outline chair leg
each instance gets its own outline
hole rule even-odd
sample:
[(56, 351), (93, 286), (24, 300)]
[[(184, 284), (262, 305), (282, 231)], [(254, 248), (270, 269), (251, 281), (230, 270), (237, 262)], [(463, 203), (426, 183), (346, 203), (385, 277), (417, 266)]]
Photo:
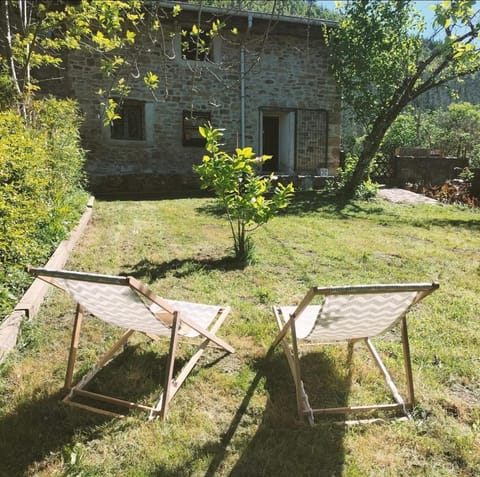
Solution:
[[(205, 338), (197, 347), (195, 351), (188, 361), (178, 373), (175, 379), (173, 379), (173, 366), (175, 357), (173, 352), (169, 354), (166, 373), (167, 373), (164, 390), (157, 403), (152, 409), (150, 413), (149, 420), (154, 419), (159, 413), (162, 419), (166, 419), (168, 405), (199, 360), (208, 345), (213, 340), (203, 334)], [(215, 322), (209, 331), (209, 334), (215, 334), (223, 323), (225, 319), (231, 311), (230, 307), (226, 307), (221, 309)], [(234, 349), (228, 345), (228, 347), (221, 347), (228, 353), (234, 352)], [(174, 341), (172, 333), (170, 344), (172, 350), (172, 342), (176, 350), (177, 342)], [(178, 342), (178, 330), (177, 328), (176, 339)], [(170, 369), (170, 378), (168, 376)]]
[[(314, 424), (313, 412), (309, 402), (308, 396), (305, 390), (303, 382), (301, 378), (301, 371), (299, 359), (299, 353), (296, 335), (295, 323), (294, 320), (290, 319), (285, 326), (290, 328), (292, 339), (292, 346), (290, 347), (285, 333), (280, 333), (276, 342), (269, 348), (272, 349), (281, 341), (283, 346), (286, 358), (290, 368), (295, 387), (298, 415), (301, 420), (306, 417), (311, 426)], [(281, 311), (274, 307), (274, 313), (280, 328), (282, 322), (279, 315)]]
[(407, 390), (407, 394), (408, 400), (406, 404), (411, 411), (415, 404), (415, 400), (413, 380), (413, 375), (412, 371), (410, 350), (409, 343), (407, 325), (406, 321), (406, 317), (403, 317), (401, 321), (401, 336), (403, 349), (405, 372), (406, 376)]
[(368, 337), (365, 340), (366, 344), (374, 359), (378, 367), (383, 375), (387, 385), (391, 391), (393, 396), (395, 400), (403, 409), (405, 414), (408, 415), (405, 404), (404, 400), (400, 394), (395, 384), (386, 367), (380, 357), (376, 349)]
[(301, 372), (298, 351), (298, 345), (296, 337), (296, 333), (294, 321), (292, 319), (291, 323), (292, 345), (292, 355), (293, 359), (292, 364), (292, 372), (295, 383), (296, 392), (297, 408), (298, 413), (300, 419), (303, 419), (303, 414), (305, 402), (306, 400), (308, 403), (308, 397), (305, 401), (304, 395), (306, 395), (301, 378)]
[[(290, 368), (291, 373), (295, 384), (297, 383), (297, 377), (298, 375), (297, 370), (300, 367), (295, 364), (294, 356), (294, 352), (289, 345), (286, 335), (284, 335), (278, 340), (277, 345), (281, 341), (283, 346), (285, 355)], [(281, 311), (274, 307), (273, 311), (277, 320), (280, 328), (281, 326), (281, 320), (279, 314)], [(270, 347), (269, 352), (274, 349), (276, 345), (275, 344)], [(287, 323), (288, 327), (290, 328), (290, 323)]]
[(173, 372), (175, 360), (175, 356), (178, 342), (178, 332), (180, 325), (180, 321), (177, 313), (175, 311), (172, 326), (171, 337), (168, 357), (166, 370), (165, 383), (164, 390), (162, 398), (162, 404), (160, 414), (161, 419), (164, 420), (166, 419), (168, 412), (168, 407), (170, 399), (171, 399), (170, 390), (172, 382)]
[(300, 419), (306, 417), (311, 426), (314, 424), (314, 420), (311, 406), (309, 402), (309, 399), (304, 387), (304, 384), (301, 378), (301, 373), (298, 355), (298, 349), (295, 345), (293, 351), (285, 337), (282, 341), (286, 358), (291, 372), (295, 387), (297, 406), (297, 411)]
[(64, 388), (69, 391), (71, 389), (74, 369), (78, 348), (83, 317), (83, 310), (80, 304), (77, 304), (73, 330), (72, 333), (71, 345), (69, 353), (68, 361), (64, 384)]
[(305, 417), (310, 425), (311, 426), (315, 425), (314, 424), (314, 415), (313, 410), (310, 404), (308, 396), (305, 390), (303, 381), (300, 381), (301, 392), (302, 406), (303, 409), (302, 414), (300, 417)]

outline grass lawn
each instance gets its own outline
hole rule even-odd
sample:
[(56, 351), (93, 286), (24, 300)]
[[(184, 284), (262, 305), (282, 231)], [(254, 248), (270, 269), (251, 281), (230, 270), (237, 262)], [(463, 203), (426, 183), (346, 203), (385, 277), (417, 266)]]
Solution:
[[(480, 212), (451, 206), (395, 205), (380, 200), (354, 203), (342, 208), (316, 194), (299, 195), (290, 209), (254, 234), (257, 262), (240, 270), (228, 257), (229, 227), (211, 199), (185, 199), (154, 201), (95, 202), (94, 216), (83, 239), (70, 258), (66, 268), (101, 273), (134, 275), (163, 297), (231, 306), (233, 311), (218, 334), (234, 346), (237, 352), (225, 357), (214, 350), (206, 353), (171, 404), (169, 420), (147, 422), (143, 413), (134, 412), (124, 419), (103, 417), (64, 405), (61, 401), (64, 371), (75, 305), (63, 292), (52, 290), (36, 319), (24, 324), (18, 348), (0, 368), (0, 476), (275, 476), (480, 476)], [(372, 425), (345, 426), (318, 416), (313, 428), (297, 419), (294, 388), (281, 347), (267, 360), (265, 354), (276, 333), (271, 304), (297, 304), (310, 286), (437, 281), (441, 288), (423, 301), (410, 312), (409, 327), (417, 405), (411, 422), (387, 421)], [(387, 397), (382, 380), (361, 345), (355, 349), (353, 375), (348, 374), (345, 346), (314, 348), (303, 358), (306, 384), (313, 406), (335, 399), (353, 404)], [(104, 370), (111, 389), (129, 399), (151, 402), (159, 392), (167, 344), (152, 343), (140, 337)], [(77, 375), (88, 369), (98, 351), (117, 337), (122, 331), (88, 318), (83, 330)], [(376, 342), (395, 378), (401, 376), (402, 360), (395, 330)]]

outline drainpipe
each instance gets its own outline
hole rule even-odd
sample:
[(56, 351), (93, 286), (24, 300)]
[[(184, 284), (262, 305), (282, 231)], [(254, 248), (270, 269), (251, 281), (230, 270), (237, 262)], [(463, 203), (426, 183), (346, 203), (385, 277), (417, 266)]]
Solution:
[(245, 48), (242, 43), (240, 53), (240, 103), (241, 113), (240, 111), (241, 117), (241, 148), (245, 148)]
[[(245, 94), (245, 48), (244, 43), (242, 43), (240, 53), (240, 90), (241, 126), (241, 148), (245, 148), (246, 124)], [(253, 20), (252, 14), (250, 12), (248, 15), (247, 31), (247, 35), (249, 33), (252, 26)]]

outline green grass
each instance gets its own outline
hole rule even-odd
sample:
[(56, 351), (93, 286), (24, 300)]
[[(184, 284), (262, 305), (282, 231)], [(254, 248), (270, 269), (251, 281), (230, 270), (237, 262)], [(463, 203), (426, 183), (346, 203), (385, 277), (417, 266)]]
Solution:
[[(81, 243), (72, 254), (66, 268), (112, 274), (127, 273), (138, 277), (157, 293), (168, 298), (230, 305), (233, 311), (218, 334), (235, 346), (237, 353), (218, 360), (218, 353), (210, 350), (173, 400), (168, 421), (146, 422), (144, 414), (134, 412), (125, 419), (105, 418), (61, 404), (64, 368), (75, 304), (61, 292), (52, 290), (36, 319), (24, 325), (18, 349), (0, 368), (0, 476), (366, 476), (472, 476), (480, 474), (480, 212), (451, 206), (395, 205), (380, 201), (353, 203), (342, 208), (316, 194), (299, 195), (289, 210), (255, 233), (256, 263), (240, 270), (227, 254), (231, 243), (228, 226), (210, 199), (116, 202), (96, 202), (92, 221)], [(442, 287), (412, 310), (409, 325), (417, 402), (414, 421), (345, 427), (320, 418), (313, 429), (297, 420), (294, 387), (280, 347), (268, 360), (265, 354), (276, 333), (271, 304), (296, 304), (311, 285), (439, 281)], [(302, 357), (312, 404), (327, 404), (336, 399), (345, 402), (386, 398), (385, 390), (361, 345), (354, 352), (355, 373), (349, 378), (345, 347), (314, 348)], [(158, 394), (167, 344), (152, 344), (140, 338), (126, 349), (124, 355), (113, 361), (104, 374), (115, 391), (148, 403)], [(97, 353), (117, 336), (119, 331), (94, 320), (87, 320), (82, 336), (78, 375), (88, 368)], [(377, 344), (395, 378), (402, 375), (401, 351), (394, 332)]]

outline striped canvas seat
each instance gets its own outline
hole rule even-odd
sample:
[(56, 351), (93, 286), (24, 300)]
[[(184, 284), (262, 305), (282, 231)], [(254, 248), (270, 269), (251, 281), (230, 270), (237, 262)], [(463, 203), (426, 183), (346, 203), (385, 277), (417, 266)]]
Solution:
[[(298, 339), (306, 339), (313, 342), (343, 341), (376, 336), (385, 332), (394, 326), (405, 313), (413, 302), (416, 296), (416, 292), (400, 292), (387, 294), (341, 295), (331, 295), (326, 297), (323, 304), (308, 306), (296, 319), (296, 331)], [(287, 322), (297, 307), (289, 306), (279, 308), (283, 323)]]
[[(406, 315), (410, 307), (439, 287), (437, 283), (412, 283), (414, 284), (344, 286), (323, 288), (315, 287), (310, 290), (298, 306), (274, 306), (274, 312), (280, 331), (271, 347), (274, 347), (282, 341), (296, 387), (298, 414), (305, 417), (313, 424), (313, 414), (318, 413), (343, 413), (369, 411), (373, 409), (400, 409), (407, 413), (414, 405), (413, 385), (406, 322)], [(364, 341), (374, 358), (394, 396), (395, 404), (367, 406), (356, 406), (322, 409), (312, 409), (302, 381), (298, 349), (302, 341), (319, 343), (346, 342), (351, 346), (358, 341)], [(408, 396), (406, 402), (400, 395), (387, 370), (370, 339), (386, 332), (401, 322), (401, 337), (403, 345)], [(316, 296), (324, 297), (321, 304), (311, 304)]]
[[(202, 354), (208, 344), (213, 343), (230, 354), (234, 352), (233, 347), (215, 335), (230, 311), (229, 307), (217, 306), (166, 299), (159, 297), (133, 277), (114, 276), (59, 270), (51, 270), (28, 267), (29, 273), (69, 293), (78, 304), (73, 331), (72, 341), (64, 386), (70, 391), (65, 399), (66, 403), (108, 415), (119, 415), (110, 411), (76, 402), (72, 399), (77, 395), (92, 399), (126, 407), (143, 409), (150, 412), (150, 418), (158, 416), (166, 419), (169, 403)], [(171, 340), (163, 393), (155, 406), (145, 406), (88, 391), (84, 388), (126, 342), (133, 332), (141, 332), (154, 339), (165, 337)], [(75, 386), (71, 385), (83, 318), (85, 311), (105, 322), (126, 330), (121, 338)], [(197, 346), (197, 350), (174, 379), (173, 374), (178, 337), (189, 339), (200, 337), (202, 342)]]
[[(131, 286), (80, 281), (78, 280), (55, 278), (55, 284), (66, 291), (91, 314), (113, 325), (159, 336), (170, 336), (171, 328), (156, 317), (156, 313), (161, 313), (164, 309), (156, 303), (146, 304), (140, 295)], [(207, 329), (218, 314), (220, 307), (216, 306), (163, 299), (169, 306), (180, 314), (182, 318), (188, 318), (193, 320), (203, 328)], [(179, 334), (183, 336), (192, 337), (200, 336), (198, 332), (185, 325), (180, 325)]]

